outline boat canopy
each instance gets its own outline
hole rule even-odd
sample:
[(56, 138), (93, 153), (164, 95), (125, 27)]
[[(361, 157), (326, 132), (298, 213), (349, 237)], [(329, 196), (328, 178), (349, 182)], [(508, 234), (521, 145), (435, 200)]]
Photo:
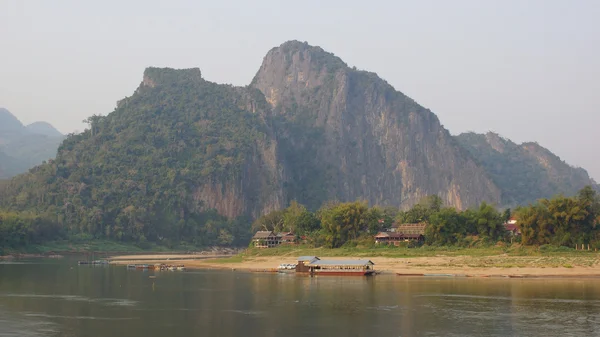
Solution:
[(314, 267), (319, 266), (371, 266), (375, 264), (372, 261), (368, 260), (318, 260), (310, 263), (308, 266)]

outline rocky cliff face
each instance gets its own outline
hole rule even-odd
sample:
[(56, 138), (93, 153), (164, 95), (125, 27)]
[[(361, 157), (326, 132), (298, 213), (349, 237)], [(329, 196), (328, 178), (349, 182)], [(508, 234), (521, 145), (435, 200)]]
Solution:
[(517, 144), (495, 133), (490, 132), (486, 134), (466, 133), (456, 136), (457, 141), (468, 150), (481, 166), (485, 168), (496, 184), (502, 191), (502, 204), (507, 205), (517, 205), (535, 201), (540, 198), (549, 198), (557, 194), (573, 195), (588, 184), (597, 188), (595, 182), (584, 169), (573, 167), (569, 165), (547, 149), (536, 143), (530, 143)]
[[(139, 87), (131, 96), (119, 101), (115, 110), (106, 116), (90, 116), (88, 129), (80, 134), (68, 136), (59, 147), (56, 158), (0, 185), (0, 206), (18, 210), (31, 210), (56, 216), (69, 232), (119, 240), (174, 242), (190, 240), (197, 244), (246, 244), (249, 238), (247, 216), (255, 218), (272, 210), (284, 208), (294, 199), (315, 210), (326, 200), (352, 201), (363, 198), (372, 205), (411, 206), (424, 196), (436, 194), (448, 205), (463, 209), (485, 201), (498, 205), (518, 203), (583, 186), (591, 181), (585, 171), (571, 168), (550, 152), (534, 144), (517, 145), (492, 134), (451, 136), (434, 114), (395, 89), (375, 74), (350, 68), (341, 60), (317, 47), (291, 40), (269, 51), (251, 84), (244, 88), (205, 81), (199, 69), (147, 68)], [(9, 124), (25, 127), (0, 108), (0, 131)], [(0, 151), (0, 175), (12, 169), (1, 162), (13, 154)]]
[[(371, 204), (410, 206), (426, 195), (437, 194), (449, 205), (465, 208), (485, 200), (497, 204), (500, 200), (500, 192), (482, 169), (458, 146), (433, 113), (396, 90), (373, 73), (351, 69), (341, 60), (317, 47), (295, 41), (291, 41), (271, 50), (266, 56), (251, 86), (259, 89), (265, 96), (279, 122), (276, 129), (280, 139), (280, 153), (286, 173), (285, 179), (293, 186), (315, 186), (310, 190), (295, 188), (289, 190), (288, 199), (293, 198), (308, 204), (317, 204), (328, 199), (348, 200), (367, 199)], [(289, 125), (299, 129), (296, 133)]]
[[(144, 74), (142, 82), (134, 95), (119, 102), (119, 108), (114, 114), (114, 118), (107, 116), (111, 124), (120, 125), (121, 134), (137, 134), (140, 124), (159, 133), (169, 134), (167, 143), (177, 143), (188, 156), (174, 156), (178, 163), (174, 169), (176, 176), (190, 175), (189, 170), (193, 168), (198, 171), (194, 178), (186, 181), (189, 195), (185, 206), (192, 212), (202, 212), (214, 209), (220, 214), (229, 218), (245, 215), (256, 217), (273, 210), (285, 207), (284, 191), (282, 187), (282, 168), (277, 152), (277, 141), (266, 124), (265, 117), (269, 115), (269, 107), (261, 93), (251, 88), (240, 88), (208, 82), (202, 78), (200, 70), (196, 68), (179, 70), (164, 68), (148, 68)], [(131, 144), (140, 140), (132, 139)]]

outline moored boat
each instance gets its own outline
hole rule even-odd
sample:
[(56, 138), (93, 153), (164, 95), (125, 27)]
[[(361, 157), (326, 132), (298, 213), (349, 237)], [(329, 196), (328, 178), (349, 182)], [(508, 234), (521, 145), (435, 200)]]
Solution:
[(369, 260), (315, 260), (308, 265), (310, 275), (325, 276), (368, 276), (376, 274), (374, 268), (373, 270), (374, 263)]
[(296, 264), (280, 264), (277, 269), (278, 272), (281, 273), (295, 273), (296, 271)]

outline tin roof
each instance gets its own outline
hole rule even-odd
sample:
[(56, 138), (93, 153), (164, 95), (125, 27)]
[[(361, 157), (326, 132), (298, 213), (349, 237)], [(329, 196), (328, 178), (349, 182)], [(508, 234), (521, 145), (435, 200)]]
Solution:
[(309, 266), (326, 266), (324, 265), (331, 266), (361, 266), (374, 265), (373, 261), (367, 260), (319, 260), (310, 263)]
[(396, 232), (398, 232), (406, 234), (424, 234), (427, 223), (422, 222), (420, 223), (405, 223), (401, 224), (395, 223), (392, 226), (393, 230), (394, 228)]
[(377, 238), (397, 238), (405, 236), (403, 235), (405, 234), (394, 232), (380, 232), (374, 237)]
[(298, 261), (311, 261), (311, 262), (315, 260), (321, 260), (317, 257), (315, 256), (302, 256), (298, 258)]
[(255, 239), (266, 238), (275, 236), (273, 232), (271, 231), (259, 231), (252, 237)]

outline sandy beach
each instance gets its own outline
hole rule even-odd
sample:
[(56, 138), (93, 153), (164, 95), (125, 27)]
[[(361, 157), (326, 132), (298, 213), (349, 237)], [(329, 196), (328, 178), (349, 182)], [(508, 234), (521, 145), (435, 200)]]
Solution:
[[(514, 256), (498, 255), (481, 257), (463, 256), (443, 256), (404, 258), (376, 257), (370, 259), (375, 265), (375, 269), (386, 274), (404, 274), (408, 275), (433, 274), (448, 274), (458, 276), (485, 277), (497, 276), (514, 277), (600, 277), (600, 262), (596, 254), (588, 258), (574, 257)], [(111, 258), (111, 263), (118, 264), (153, 263), (182, 264), (191, 269), (221, 269), (251, 271), (273, 271), (280, 263), (296, 263), (296, 257), (282, 256), (266, 256), (223, 259), (208, 258), (204, 256), (176, 255), (137, 255), (133, 256), (116, 256)], [(319, 256), (323, 259), (333, 259), (346, 260), (359, 259), (359, 257), (351, 257)]]

